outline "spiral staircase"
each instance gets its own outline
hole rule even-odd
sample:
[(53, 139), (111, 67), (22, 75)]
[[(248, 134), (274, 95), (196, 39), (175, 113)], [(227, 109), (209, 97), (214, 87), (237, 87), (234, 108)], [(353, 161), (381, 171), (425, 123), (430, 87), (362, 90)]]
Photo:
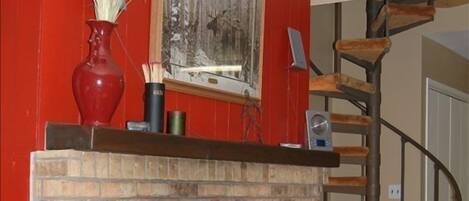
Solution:
[[(366, 82), (340, 73), (340, 68), (336, 68), (334, 73), (325, 75), (310, 61), (311, 68), (318, 76), (310, 79), (309, 90), (311, 94), (332, 98), (344, 99), (349, 101), (361, 110), (364, 115), (331, 114), (332, 131), (336, 132), (363, 135), (364, 143), (360, 146), (337, 147), (333, 150), (341, 155), (341, 164), (360, 165), (364, 171), (362, 175), (347, 177), (329, 177), (327, 182), (323, 186), (324, 195), (322, 200), (327, 201), (329, 193), (360, 194), (365, 201), (380, 201), (380, 138), (382, 125), (387, 127), (401, 138), (401, 201), (404, 201), (405, 183), (405, 155), (406, 145), (410, 145), (419, 150), (434, 164), (435, 189), (440, 189), (438, 180), (440, 172), (446, 176), (453, 192), (451, 200), (462, 201), (461, 193), (455, 179), (444, 164), (426, 149), (403, 132), (388, 122), (381, 118), (380, 106), (381, 102), (381, 60), (391, 48), (391, 41), (389, 37), (417, 26), (433, 21), (435, 13), (435, 4), (433, 0), (422, 2), (418, 0), (367, 0), (367, 30), (365, 39), (337, 40), (334, 44), (337, 58), (336, 63), (343, 59), (347, 60), (366, 70)], [(439, 199), (438, 190), (434, 190), (434, 201)]]

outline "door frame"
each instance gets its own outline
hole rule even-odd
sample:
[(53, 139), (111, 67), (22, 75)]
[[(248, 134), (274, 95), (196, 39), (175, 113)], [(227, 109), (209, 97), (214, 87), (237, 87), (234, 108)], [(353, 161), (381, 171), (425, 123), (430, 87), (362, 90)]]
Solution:
[[(425, 148), (428, 149), (428, 145), (429, 141), (428, 132), (429, 125), (428, 124), (429, 99), (429, 92), (430, 90), (434, 90), (441, 93), (453, 98), (457, 99), (468, 104), (469, 104), (469, 94), (466, 93), (454, 88), (447, 85), (431, 79), (431, 78), (427, 77), (426, 80), (425, 93), (425, 137), (424, 135), (425, 143)], [(423, 160), (423, 179), (424, 192), (422, 193), (424, 197), (424, 200), (427, 200), (427, 194), (429, 187), (428, 187), (426, 175), (428, 174), (427, 171), (427, 164), (425, 158)]]
[(431, 79), (427, 77), (426, 80), (426, 112), (428, 112), (428, 93), (430, 89), (432, 89), (439, 92), (449, 96), (460, 100), (467, 103), (469, 102), (469, 94), (466, 94), (466, 93), (449, 86), (439, 82)]

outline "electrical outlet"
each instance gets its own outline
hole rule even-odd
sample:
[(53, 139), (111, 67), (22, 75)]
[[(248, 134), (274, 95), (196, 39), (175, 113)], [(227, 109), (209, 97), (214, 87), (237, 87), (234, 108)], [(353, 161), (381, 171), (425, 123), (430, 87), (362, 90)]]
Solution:
[(388, 198), (390, 199), (397, 200), (401, 198), (401, 185), (399, 184), (395, 184), (393, 185), (389, 185), (388, 190)]

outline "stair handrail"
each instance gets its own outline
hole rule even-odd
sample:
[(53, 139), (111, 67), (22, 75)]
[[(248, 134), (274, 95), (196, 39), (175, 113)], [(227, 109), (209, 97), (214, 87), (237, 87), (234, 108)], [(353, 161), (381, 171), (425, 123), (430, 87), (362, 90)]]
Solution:
[[(437, 171), (441, 170), (444, 174), (448, 180), (454, 192), (454, 197), (456, 201), (462, 201), (462, 197), (460, 189), (454, 177), (444, 164), (435, 156), (428, 150), (419, 143), (413, 139), (408, 135), (398, 128), (384, 119), (380, 117), (380, 123), (401, 137), (401, 142), (404, 146), (406, 142), (411, 144), (427, 157), (435, 164), (435, 177), (439, 176), (438, 175)], [(309, 60), (309, 64), (312, 70), (319, 76), (324, 75), (320, 69), (315, 65), (313, 61)], [(363, 112), (366, 112), (366, 107), (357, 101), (348, 99), (350, 100), (347, 100)], [(434, 189), (436, 197), (433, 198), (438, 201), (438, 188)], [(401, 189), (401, 200), (403, 201), (403, 195), (404, 189)], [(401, 182), (401, 187), (404, 188), (403, 181)], [(435, 186), (438, 187), (438, 182), (435, 182)]]

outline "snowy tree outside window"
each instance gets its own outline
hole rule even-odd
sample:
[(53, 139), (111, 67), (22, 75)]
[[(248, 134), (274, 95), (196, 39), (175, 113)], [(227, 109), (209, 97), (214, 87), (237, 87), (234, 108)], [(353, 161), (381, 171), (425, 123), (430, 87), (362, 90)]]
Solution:
[(163, 6), (163, 25), (161, 58), (167, 69), (165, 78), (185, 82), (191, 85), (197, 85), (242, 96), (248, 92), (251, 97), (260, 99), (261, 89), (261, 58), (263, 11), (263, 0), (165, 0)]

